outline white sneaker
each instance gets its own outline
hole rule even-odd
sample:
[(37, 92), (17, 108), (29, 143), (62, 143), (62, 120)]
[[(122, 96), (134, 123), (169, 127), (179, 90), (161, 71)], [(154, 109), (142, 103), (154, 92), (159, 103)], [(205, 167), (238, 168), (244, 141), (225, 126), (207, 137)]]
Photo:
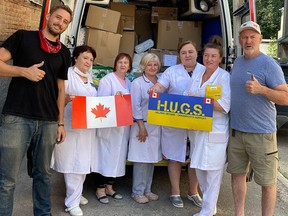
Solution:
[(81, 195), (80, 199), (80, 203), (81, 205), (85, 205), (88, 204), (88, 200), (83, 196)]
[(83, 216), (83, 213), (80, 207), (79, 206), (75, 206), (75, 207), (66, 208), (65, 210), (67, 213), (68, 211), (70, 215), (73, 216)]

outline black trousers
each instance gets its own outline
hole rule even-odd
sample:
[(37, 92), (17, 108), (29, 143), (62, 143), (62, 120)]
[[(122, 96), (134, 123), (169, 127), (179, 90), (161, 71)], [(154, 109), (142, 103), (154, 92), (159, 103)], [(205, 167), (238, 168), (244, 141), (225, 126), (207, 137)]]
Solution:
[(96, 183), (96, 187), (99, 188), (105, 188), (106, 185), (113, 185), (114, 183), (116, 178), (114, 177), (106, 177), (102, 175), (99, 173), (94, 173), (96, 179), (95, 181)]

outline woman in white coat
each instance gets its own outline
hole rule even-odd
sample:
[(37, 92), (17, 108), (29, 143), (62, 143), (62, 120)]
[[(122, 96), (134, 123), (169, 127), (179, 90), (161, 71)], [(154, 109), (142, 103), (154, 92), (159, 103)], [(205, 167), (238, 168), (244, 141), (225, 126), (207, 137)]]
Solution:
[(158, 56), (152, 53), (148, 53), (141, 58), (140, 67), (143, 71), (143, 75), (134, 80), (131, 85), (132, 105), (133, 116), (135, 123), (131, 126), (128, 156), (128, 160), (133, 162), (133, 180), (132, 193), (131, 197), (137, 202), (142, 204), (150, 201), (158, 200), (158, 195), (151, 192), (151, 188), (153, 179), (154, 168), (154, 164), (162, 160), (160, 141), (161, 137), (161, 127), (159, 126), (148, 124), (146, 123), (147, 119), (149, 99), (148, 89), (152, 87), (157, 81), (157, 75), (156, 75), (160, 68), (160, 62)]
[[(205, 71), (205, 67), (202, 65), (196, 62), (197, 56), (197, 52), (195, 44), (190, 41), (186, 41), (179, 46), (178, 51), (181, 63), (177, 65), (167, 68), (158, 80), (158, 82), (147, 92), (165, 92), (167, 89), (167, 93), (174, 94), (183, 95), (193, 74), (198, 71)], [(186, 162), (187, 142), (188, 133), (186, 129), (180, 129), (168, 127), (162, 127), (162, 139), (161, 137), (162, 152), (164, 157), (169, 160), (168, 165), (168, 170), (171, 186), (170, 202), (176, 207), (184, 207), (180, 194), (180, 186), (181, 166), (181, 162)], [(189, 185), (187, 198), (193, 202), (196, 206), (201, 207), (201, 198), (198, 193), (198, 183), (194, 169), (188, 169)]]
[(227, 156), (226, 151), (228, 143), (229, 131), (229, 120), (228, 113), (230, 109), (230, 74), (218, 66), (222, 60), (223, 50), (221, 40), (221, 38), (214, 36), (204, 48), (203, 60), (206, 70), (195, 73), (191, 82), (188, 87), (187, 93), (190, 95), (204, 97), (206, 96), (206, 90), (210, 86), (221, 87), (222, 91), (219, 99), (214, 100), (213, 121), (212, 132), (198, 131), (189, 131), (189, 138), (192, 144), (191, 149), (191, 160), (190, 167), (195, 168), (200, 187), (203, 194), (202, 210), (194, 216), (211, 216), (216, 214), (217, 210), (216, 206)]
[[(96, 195), (100, 203), (106, 204), (110, 201), (107, 196), (111, 196), (115, 199), (122, 199), (122, 195), (114, 191), (113, 186), (116, 177), (120, 177), (125, 175), (125, 170), (128, 147), (129, 136), (130, 130), (130, 126), (123, 126), (119, 127), (103, 128), (97, 130), (96, 143), (93, 153), (95, 157), (92, 167), (92, 172), (96, 172), (96, 184), (97, 188)], [(131, 82), (125, 77), (127, 72), (131, 70), (132, 66), (132, 61), (130, 56), (124, 52), (117, 55), (114, 64), (114, 72), (108, 74), (100, 80), (98, 91), (98, 96), (112, 96), (122, 94), (130, 94)]]
[(52, 156), (51, 167), (55, 170), (64, 174), (66, 189), (65, 205), (68, 208), (65, 210), (73, 216), (80, 216), (84, 214), (78, 204), (87, 204), (89, 201), (82, 196), (83, 184), (86, 178), (86, 174), (90, 173), (91, 167), (91, 157), (95, 157), (91, 153), (92, 145), (95, 145), (95, 141), (96, 129), (71, 129), (72, 113), (72, 105), (71, 101), (76, 95), (81, 96), (97, 96), (97, 92), (95, 86), (92, 85), (92, 77), (88, 72), (92, 65), (96, 56), (96, 52), (92, 47), (86, 46), (79, 46), (74, 49), (73, 53), (72, 64), (73, 66), (68, 69), (68, 80), (65, 81), (65, 90), (66, 94), (65, 103), (66, 103), (64, 115), (64, 120), (66, 128), (67, 136), (63, 143), (55, 146), (54, 151)]

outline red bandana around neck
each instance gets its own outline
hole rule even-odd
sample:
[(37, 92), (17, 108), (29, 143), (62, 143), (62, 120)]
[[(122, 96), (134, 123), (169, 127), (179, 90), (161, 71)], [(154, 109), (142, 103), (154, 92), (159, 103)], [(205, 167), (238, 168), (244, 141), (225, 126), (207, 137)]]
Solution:
[(62, 46), (62, 45), (59, 39), (57, 39), (56, 44), (57, 42), (57, 46), (52, 45), (44, 36), (42, 30), (39, 31), (39, 35), (40, 41), (41, 49), (48, 53), (58, 53)]

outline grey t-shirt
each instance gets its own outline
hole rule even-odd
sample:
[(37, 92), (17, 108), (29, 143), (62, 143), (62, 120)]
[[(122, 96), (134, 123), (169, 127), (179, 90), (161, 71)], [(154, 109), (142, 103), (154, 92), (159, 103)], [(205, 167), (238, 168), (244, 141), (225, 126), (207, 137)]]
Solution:
[(276, 113), (275, 104), (267, 99), (267, 98), (259, 94), (252, 94), (247, 92), (245, 86), (247, 80), (251, 80), (252, 73), (260, 83), (260, 84), (268, 87), (273, 88), (281, 84), (285, 83), (283, 72), (281, 68), (275, 60), (262, 53), (251, 59), (246, 59), (242, 56), (236, 59), (231, 74), (231, 78), (230, 82), (231, 86), (231, 128), (244, 132), (255, 133), (271, 133), (276, 131)]

